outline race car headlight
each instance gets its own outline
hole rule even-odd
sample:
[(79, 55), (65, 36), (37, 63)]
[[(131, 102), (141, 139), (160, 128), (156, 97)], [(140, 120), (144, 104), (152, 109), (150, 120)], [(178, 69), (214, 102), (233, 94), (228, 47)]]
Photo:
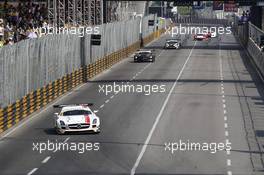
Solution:
[(93, 122), (93, 124), (96, 124), (97, 123), (97, 119), (94, 119)]
[(60, 124), (61, 126), (65, 126), (65, 122), (60, 120)]

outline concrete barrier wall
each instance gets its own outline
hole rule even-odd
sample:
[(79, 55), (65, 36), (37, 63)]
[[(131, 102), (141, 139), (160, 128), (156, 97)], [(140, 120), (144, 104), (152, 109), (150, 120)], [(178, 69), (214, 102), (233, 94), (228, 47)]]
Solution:
[[(144, 38), (148, 36), (154, 32), (157, 25), (157, 23), (158, 17), (157, 19), (156, 15), (150, 15), (148, 16), (143, 18), (142, 21), (142, 37)], [(148, 21), (150, 20), (154, 20), (155, 25), (153, 26), (148, 26)]]
[[(92, 60), (95, 61), (100, 58), (101, 58), (106, 55), (114, 52), (122, 48), (125, 48), (139, 40), (139, 33), (140, 29), (139, 27), (140, 21), (141, 20), (138, 19), (134, 20), (129, 20), (121, 22), (116, 22), (112, 23), (104, 24), (100, 27), (100, 32), (102, 35), (102, 45), (100, 46), (93, 46), (92, 49)], [(90, 47), (90, 35), (89, 35), (85, 37), (85, 48), (89, 49)], [(85, 59), (87, 64), (88, 63), (89, 64), (91, 59), (90, 58), (89, 50), (86, 50)]]
[[(46, 105), (58, 97), (67, 92), (103, 71), (109, 68), (119, 61), (127, 57), (140, 48), (139, 33), (130, 31), (134, 38), (129, 35), (128, 31), (133, 29), (134, 26), (125, 26), (131, 29), (114, 30), (115, 27), (122, 27), (122, 25), (112, 25), (112, 33), (118, 31), (119, 34), (110, 34), (109, 38), (102, 41), (106, 45), (95, 51), (93, 62), (87, 61), (87, 50), (84, 55), (86, 62), (86, 66), (81, 66), (80, 59), (82, 57), (81, 46), (87, 49), (88, 41), (84, 41), (89, 37), (83, 39), (85, 44), (80, 44), (80, 39), (72, 36), (49, 36), (35, 40), (27, 40), (13, 46), (4, 47), (0, 52), (4, 56), (0, 58), (0, 72), (1, 80), (0, 82), (1, 100), (5, 105), (0, 108), (0, 133), (11, 127), (32, 113)], [(159, 37), (166, 30), (160, 29), (143, 38), (143, 42), (146, 44)], [(115, 35), (127, 41), (118, 45), (120, 48), (113, 46), (113, 42), (118, 42), (117, 40), (111, 41)], [(11, 94), (17, 92), (17, 96)], [(105, 28), (106, 31), (111, 29), (108, 25), (109, 29)], [(21, 55), (26, 57), (21, 59)], [(103, 35), (107, 38), (106, 34)], [(131, 22), (131, 25), (135, 23)], [(9, 96), (4, 94), (10, 94)]]
[[(140, 19), (136, 19), (125, 21), (105, 24), (98, 26), (102, 37), (102, 41), (100, 46), (92, 46), (92, 56), (90, 53), (90, 35), (86, 35), (82, 38), (77, 35), (64, 35), (66, 34), (49, 35), (36, 39), (31, 39), (22, 41), (14, 45), (6, 46), (0, 49), (0, 107), (4, 107), (12, 103), (21, 98), (25, 95), (39, 88), (44, 86), (53, 81), (80, 68), (81, 66), (81, 60), (84, 56), (85, 64), (87, 65), (105, 56), (124, 48), (128, 47), (139, 40), (140, 24)], [(152, 28), (144, 25), (143, 31), (144, 37), (151, 35), (154, 31)], [(147, 21), (155, 18), (154, 14), (149, 16), (143, 17), (143, 21)]]
[[(52, 81), (80, 67), (80, 45), (79, 38), (72, 36), (62, 36), (64, 37), (53, 35), (55, 36), (48, 36), (38, 39), (27, 40), (23, 41), (11, 46), (7, 46), (1, 49), (0, 50), (0, 97), (1, 105), (5, 106), (15, 101), (31, 91), (43, 86)], [(71, 43), (75, 47), (70, 47), (69, 43)]]
[(238, 20), (238, 19), (236, 16), (233, 28), (233, 30), (237, 36), (241, 43), (247, 50), (249, 54), (252, 58), (256, 65), (260, 71), (263, 76), (264, 74), (264, 52), (263, 52), (260, 44), (260, 40), (261, 36), (264, 36), (264, 31), (261, 30), (251, 23), (240, 23), (240, 26)]

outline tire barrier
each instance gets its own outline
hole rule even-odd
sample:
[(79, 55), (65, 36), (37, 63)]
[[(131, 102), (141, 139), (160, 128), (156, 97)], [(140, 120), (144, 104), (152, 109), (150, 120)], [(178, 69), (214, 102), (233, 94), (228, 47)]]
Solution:
[[(128, 47), (115, 52), (109, 55), (107, 55), (91, 64), (74, 71), (72, 73), (65, 75), (59, 79), (58, 79), (35, 91), (28, 94), (21, 99), (16, 101), (15, 103), (11, 104), (4, 108), (0, 110), (0, 134), (13, 126), (34, 112), (45, 106), (54, 100), (58, 97), (62, 95), (76, 87), (86, 82), (86, 80), (91, 78), (95, 76), (105, 70), (109, 68), (116, 63), (127, 57), (134, 52), (140, 48), (140, 41), (136, 42)], [(166, 30), (162, 29), (151, 34), (143, 39), (144, 45), (159, 37)]]

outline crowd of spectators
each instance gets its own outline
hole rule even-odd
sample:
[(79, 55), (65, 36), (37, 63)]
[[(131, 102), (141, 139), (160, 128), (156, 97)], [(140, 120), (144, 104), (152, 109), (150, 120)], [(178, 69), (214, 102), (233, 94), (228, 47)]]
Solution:
[(38, 3), (26, 2), (22, 1), (24, 2), (13, 4), (15, 3), (10, 3), (6, 2), (0, 5), (0, 48), (4, 45), (12, 44), (27, 38), (37, 38), (38, 36), (34, 29), (37, 28), (41, 27), (47, 23), (47, 15), (48, 13), (47, 8), (45, 4)]

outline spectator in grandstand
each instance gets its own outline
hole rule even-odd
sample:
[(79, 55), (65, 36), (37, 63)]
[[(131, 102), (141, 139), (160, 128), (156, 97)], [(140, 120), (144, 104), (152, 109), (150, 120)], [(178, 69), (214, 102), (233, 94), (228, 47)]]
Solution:
[(35, 28), (43, 27), (42, 26), (44, 22), (47, 18), (47, 9), (45, 5), (40, 5), (35, 3), (27, 2), (18, 3), (15, 7), (15, 5), (8, 4), (6, 1), (2, 7), (0, 7), (0, 11), (2, 12), (1, 16), (3, 17), (0, 21), (0, 48), (1, 46), (1, 41), (4, 41), (4, 44), (11, 44), (27, 38), (35, 38), (39, 36), (32, 30)]
[(4, 28), (3, 19), (0, 19), (0, 46), (1, 48), (4, 44)]

